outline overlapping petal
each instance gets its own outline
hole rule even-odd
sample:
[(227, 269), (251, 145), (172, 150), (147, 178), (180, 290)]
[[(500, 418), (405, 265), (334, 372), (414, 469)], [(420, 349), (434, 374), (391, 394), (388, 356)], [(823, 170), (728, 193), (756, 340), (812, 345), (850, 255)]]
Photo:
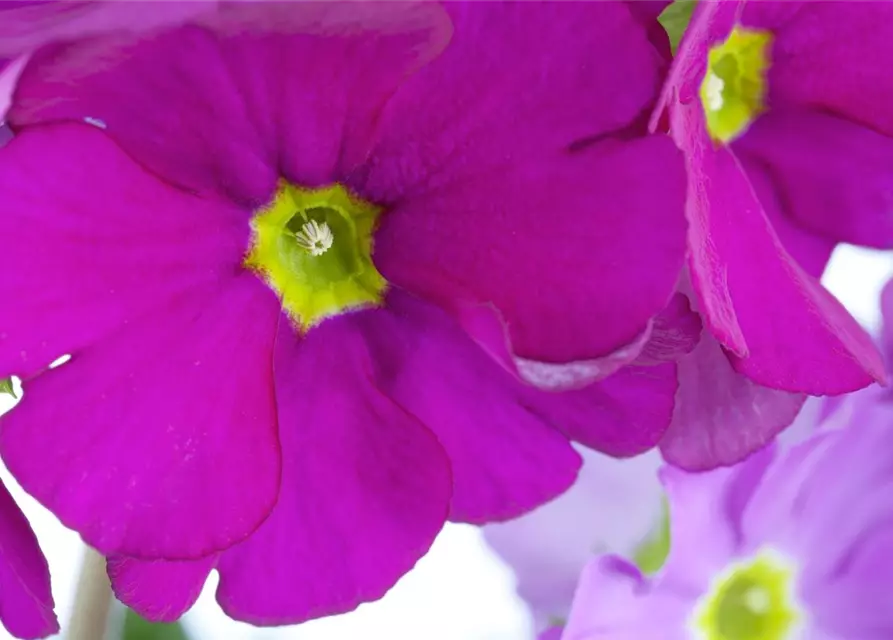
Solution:
[(351, 610), (363, 602), (380, 598), (426, 552), (447, 517), (452, 490), (450, 461), (436, 437), (414, 416), (376, 387), (372, 358), (360, 333), (351, 330), (350, 316), (327, 321), (300, 342), (285, 321), (281, 326), (276, 351), (276, 391), (283, 456), (282, 487), (278, 503), (267, 521), (248, 540), (222, 555), (217, 566), (221, 577), (217, 595), (221, 606), (231, 617), (258, 625), (285, 624)]
[(26, 383), (25, 398), (0, 420), (0, 453), (20, 484), (100, 552), (147, 558), (196, 558), (230, 546), (252, 533), (269, 514), (279, 491), (280, 459), (273, 385), (272, 349), (279, 306), (264, 284), (247, 272), (220, 291), (188, 297), (127, 326), (87, 350), (75, 353), (71, 361)]

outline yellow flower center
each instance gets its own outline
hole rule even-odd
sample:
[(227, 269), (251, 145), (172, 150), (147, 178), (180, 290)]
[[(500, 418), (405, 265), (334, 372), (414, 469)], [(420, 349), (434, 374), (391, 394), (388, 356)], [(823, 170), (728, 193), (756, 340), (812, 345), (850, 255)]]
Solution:
[(736, 27), (725, 42), (715, 46), (709, 51), (707, 71), (700, 87), (700, 96), (705, 113), (708, 132), (715, 141), (729, 143), (743, 133), (748, 127), (766, 108), (767, 74), (770, 63), (769, 54), (772, 36), (769, 32)]
[(788, 640), (794, 638), (802, 624), (803, 614), (796, 601), (795, 588), (795, 566), (787, 559), (772, 551), (765, 550), (746, 562), (733, 564), (713, 585), (710, 591), (699, 600), (692, 615), (692, 624), (697, 640)]
[(251, 220), (252, 243), (244, 264), (263, 278), (282, 300), (283, 308), (300, 329), (305, 331), (327, 318), (349, 310), (380, 305), (387, 283), (372, 263), (372, 236), (380, 209), (374, 205), (355, 198), (343, 187), (337, 184), (317, 189), (306, 189), (282, 182), (270, 206), (258, 211)]

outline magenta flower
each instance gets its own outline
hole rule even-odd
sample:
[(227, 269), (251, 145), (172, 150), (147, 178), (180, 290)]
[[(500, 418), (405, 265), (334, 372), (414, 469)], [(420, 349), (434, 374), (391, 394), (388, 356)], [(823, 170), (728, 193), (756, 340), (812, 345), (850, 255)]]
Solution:
[(883, 367), (867, 335), (841, 305), (816, 281), (837, 241), (890, 247), (893, 231), (890, 215), (893, 145), (888, 107), (893, 104), (893, 85), (884, 63), (893, 41), (877, 25), (887, 24), (891, 9), (887, 3), (809, 2), (747, 2), (724, 0), (699, 3), (680, 48), (657, 114), (668, 112), (672, 135), (686, 155), (689, 179), (688, 205), (691, 295), (712, 336), (679, 365), (680, 387), (676, 418), (661, 447), (673, 463), (692, 468), (733, 462), (765, 443), (792, 420), (806, 394), (819, 395), (848, 392), (883, 378)]
[[(567, 437), (625, 456), (653, 446), (669, 421), (676, 384), (674, 358), (691, 347), (700, 325), (674, 291), (684, 253), (684, 178), (680, 156), (667, 136), (647, 134), (645, 124), (667, 63), (647, 16), (623, 3), (419, 4), (326, 3), (230, 4), (188, 26), (143, 37), (99, 37), (37, 49), (20, 77), (9, 119), (17, 136), (0, 153), (0, 298), (16, 302), (0, 315), (0, 374), (27, 378), (25, 399), (2, 421), (0, 452), (24, 487), (106, 556), (117, 595), (149, 618), (172, 619), (190, 606), (212, 567), (220, 573), (218, 600), (231, 616), (257, 624), (280, 624), (340, 612), (382, 595), (426, 550), (446, 519), (477, 523), (514, 517), (566, 490), (581, 464)], [(541, 391), (521, 379), (540, 380), (553, 389), (580, 383), (557, 365), (570, 362), (604, 381), (561, 393)], [(71, 362), (44, 374), (47, 363), (68, 352)]]
[(668, 467), (661, 473), (671, 504), (671, 551), (664, 569), (652, 579), (645, 579), (633, 565), (613, 555), (593, 561), (583, 573), (563, 640), (617, 640), (715, 638), (750, 640), (826, 639), (867, 640), (893, 636), (893, 613), (887, 604), (893, 581), (890, 564), (893, 553), (893, 505), (890, 499), (893, 453), (888, 423), (855, 423), (847, 428), (825, 430), (787, 451), (764, 449), (736, 467), (696, 475)]

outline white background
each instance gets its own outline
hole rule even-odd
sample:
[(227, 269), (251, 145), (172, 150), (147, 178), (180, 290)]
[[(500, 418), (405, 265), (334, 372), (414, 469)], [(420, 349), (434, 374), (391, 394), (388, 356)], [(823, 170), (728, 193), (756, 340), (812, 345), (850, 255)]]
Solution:
[[(452, 525), (443, 532), (430, 553), (381, 601), (362, 606), (355, 612), (290, 628), (257, 629), (230, 621), (217, 609), (213, 599), (214, 579), (210, 582), (198, 604), (184, 619), (193, 640), (241, 640), (285, 638), (299, 640), (527, 640), (532, 637), (531, 623), (522, 603), (514, 595), (512, 573), (486, 549), (479, 533), (473, 527)], [(881, 287), (893, 274), (893, 256), (844, 246), (836, 251), (825, 279), (826, 284), (863, 324), (876, 331), (881, 323), (876, 301)], [(4, 470), (1, 475), (31, 521), (50, 563), (58, 615), (64, 627), (70, 615), (82, 549), (78, 536), (65, 528), (50, 514), (22, 492)], [(3, 396), (0, 400), (0, 412), (11, 405)], [(0, 628), (0, 640), (12, 638)]]

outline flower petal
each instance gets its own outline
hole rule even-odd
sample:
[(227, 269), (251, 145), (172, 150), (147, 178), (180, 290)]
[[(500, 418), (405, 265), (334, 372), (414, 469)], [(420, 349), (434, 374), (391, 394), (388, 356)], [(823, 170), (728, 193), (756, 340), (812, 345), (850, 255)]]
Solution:
[(195, 604), (210, 573), (217, 561), (217, 555), (196, 561), (145, 561), (119, 556), (108, 559), (107, 570), (114, 594), (122, 603), (131, 608), (144, 618), (153, 622), (174, 622)]
[(149, 31), (183, 22), (198, 15), (215, 10), (218, 3), (213, 0), (189, 1), (167, 1), (162, 4), (152, 1), (130, 0), (125, 3), (115, 1), (17, 2), (3, 2), (0, 6), (0, 55), (13, 55), (29, 51), (53, 41), (70, 40), (111, 31), (128, 33)]
[(262, 282), (247, 272), (217, 293), (190, 297), (111, 336), (58, 367), (26, 383), (24, 399), (0, 420), (0, 454), (22, 486), (103, 555), (119, 554), (142, 558), (191, 559), (231, 546), (255, 530), (273, 507), (279, 487), (280, 461), (273, 390), (272, 349), (280, 306)]
[(294, 182), (312, 186), (340, 179), (332, 174), (340, 164), (365, 159), (370, 132), (382, 105), (404, 77), (442, 49), (449, 35), (449, 20), (435, 3), (230, 3), (202, 19), (203, 28), (188, 26), (137, 41), (111, 36), (50, 48), (35, 55), (20, 81), (10, 119), (18, 126), (62, 119), (97, 121), (127, 152), (168, 181), (202, 193), (225, 196), (254, 207), (267, 202), (280, 175)]
[(572, 155), (548, 156), (522, 167), (507, 167), (497, 174), (480, 175), (454, 184), (448, 189), (412, 198), (386, 213), (377, 234), (374, 261), (388, 280), (449, 308), (456, 300), (494, 304), (506, 322), (514, 352), (522, 358), (547, 362), (563, 362), (594, 359), (633, 342), (667, 303), (676, 284), (683, 253), (684, 219), (673, 214), (675, 203), (682, 203), (682, 184), (675, 150), (668, 139), (657, 136), (632, 142), (605, 142)]
[(0, 594), (0, 621), (9, 633), (20, 639), (43, 638), (58, 632), (59, 626), (53, 610), (54, 606), (51, 590), (49, 568), (28, 521), (6, 488), (0, 483)]
[(515, 520), (489, 525), (483, 529), (487, 542), (512, 568), (516, 575), (518, 592), (532, 610), (539, 628), (556, 619), (566, 619), (581, 570), (595, 553), (610, 552), (630, 557), (658, 525), (663, 514), (663, 492), (656, 474), (662, 460), (656, 450), (635, 458), (619, 460), (588, 450), (580, 450), (585, 462), (577, 480), (569, 490), (554, 500)]
[(712, 580), (742, 550), (751, 538), (745, 534), (746, 519), (745, 513), (777, 451), (770, 446), (755, 453), (741, 464), (706, 472), (691, 473), (666, 465), (659, 474), (668, 496), (670, 507), (670, 552), (661, 575), (661, 581), (674, 589), (699, 595), (705, 591)]
[(734, 146), (736, 154), (759, 162), (770, 173), (779, 198), (785, 205), (783, 211), (802, 227), (836, 241), (880, 248), (890, 248), (893, 244), (893, 169), (893, 140), (864, 126), (829, 114), (802, 110), (773, 111), (760, 118)]
[(586, 446), (616, 457), (626, 457), (636, 455), (656, 446), (663, 436), (670, 423), (678, 385), (675, 363), (666, 363), (656, 366), (626, 366), (611, 376), (581, 389), (554, 393), (530, 389), (526, 397), (529, 409), (560, 429), (572, 439)]
[(288, 624), (351, 610), (362, 603), (380, 598), (426, 552), (447, 517), (451, 488), (450, 463), (436, 438), (420, 422), (374, 386), (371, 355), (348, 315), (334, 318), (311, 330), (300, 345), (285, 322), (280, 328), (275, 364), (283, 459), (282, 489), (277, 505), (267, 521), (248, 540), (222, 555), (218, 565), (220, 580), (217, 597), (225, 612), (235, 619), (261, 625)]
[(376, 365), (376, 380), (379, 387), (412, 415), (416, 416), (437, 436), (451, 461), (454, 485), (450, 520), (479, 523), (515, 517), (557, 496), (573, 483), (581, 462), (565, 436), (525, 407), (525, 387), (475, 344), (445, 312), (394, 289), (388, 297), (386, 310), (357, 314), (354, 321), (367, 340)]
[(805, 396), (759, 386), (743, 375), (734, 370), (725, 352), (713, 337), (705, 334), (695, 351), (677, 362), (679, 385), (672, 422), (660, 442), (661, 451), (668, 462), (687, 470), (703, 470), (738, 462), (755, 450), (763, 446), (782, 430), (793, 422), (805, 400)]
[(690, 267), (693, 284), (706, 325), (728, 350), (735, 368), (762, 386), (815, 395), (843, 393), (863, 387), (875, 380), (884, 380), (883, 364), (869, 336), (829, 292), (800, 268), (781, 245), (738, 162), (727, 147), (714, 147), (707, 136), (701, 105), (693, 102), (679, 105), (672, 113), (673, 127), (677, 141), (688, 155), (690, 192), (688, 200)]
[(646, 638), (660, 638), (664, 640), (686, 640), (689, 636), (686, 626), (686, 619), (694, 602), (664, 590), (656, 589), (645, 579), (636, 567), (618, 556), (600, 556), (590, 562), (582, 573), (571, 613), (564, 630), (561, 640), (642, 640)]
[(887, 135), (893, 135), (893, 114), (887, 105), (893, 104), (893, 82), (886, 62), (893, 36), (893, 6), (885, 2), (833, 3), (798, 2), (782, 3), (755, 3), (748, 4), (743, 16), (745, 21), (760, 26), (764, 25), (775, 26), (780, 21), (776, 15), (764, 16), (761, 4), (782, 4), (794, 16), (778, 28), (772, 53), (773, 64), (769, 77), (769, 103), (813, 107), (863, 124)]
[(62, 355), (79, 353), (105, 336), (180, 297), (206, 295), (234, 277), (248, 243), (248, 214), (225, 204), (192, 197), (159, 182), (136, 165), (99, 131), (82, 125), (46, 126), (22, 133), (0, 151), (0, 300), (0, 379), (13, 374), (26, 378), (40, 371)]

